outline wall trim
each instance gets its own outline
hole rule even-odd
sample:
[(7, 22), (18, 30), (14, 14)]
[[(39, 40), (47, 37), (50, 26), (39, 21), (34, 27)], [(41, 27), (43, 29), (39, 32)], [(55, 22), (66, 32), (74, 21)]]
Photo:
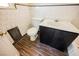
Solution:
[(41, 4), (39, 6), (39, 2), (37, 5), (31, 4), (23, 4), (15, 3), (15, 5), (27, 6), (32, 7), (46, 7), (59, 6), (79, 6), (79, 4), (61, 4), (63, 3), (59, 4), (43, 4), (45, 5)]

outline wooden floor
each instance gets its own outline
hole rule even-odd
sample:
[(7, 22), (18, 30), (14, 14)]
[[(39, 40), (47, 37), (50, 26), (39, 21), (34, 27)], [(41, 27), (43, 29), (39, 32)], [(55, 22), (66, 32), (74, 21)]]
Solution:
[(62, 56), (66, 55), (62, 52), (58, 50), (56, 50), (56, 49), (42, 43), (41, 44), (38, 38), (37, 37), (36, 41), (32, 41), (34, 42), (30, 41), (30, 40), (29, 36), (25, 35), (21, 40), (14, 45), (18, 50), (20, 52), (21, 56)]

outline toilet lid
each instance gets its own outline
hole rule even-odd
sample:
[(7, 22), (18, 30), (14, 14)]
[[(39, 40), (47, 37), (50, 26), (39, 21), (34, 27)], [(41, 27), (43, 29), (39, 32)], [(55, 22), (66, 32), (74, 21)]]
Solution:
[(31, 36), (36, 35), (38, 31), (38, 28), (33, 27), (31, 28), (28, 30), (27, 29), (27, 34)]

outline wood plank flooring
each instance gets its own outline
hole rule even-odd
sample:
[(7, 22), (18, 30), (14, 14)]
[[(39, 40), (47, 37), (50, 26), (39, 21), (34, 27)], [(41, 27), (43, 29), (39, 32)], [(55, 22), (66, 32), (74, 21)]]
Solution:
[(23, 56), (62, 56), (66, 55), (62, 52), (56, 49), (42, 43), (41, 44), (38, 37), (36, 40), (37, 41), (30, 41), (30, 40), (29, 36), (25, 35), (20, 41), (15, 44), (14, 45), (20, 53), (22, 57)]

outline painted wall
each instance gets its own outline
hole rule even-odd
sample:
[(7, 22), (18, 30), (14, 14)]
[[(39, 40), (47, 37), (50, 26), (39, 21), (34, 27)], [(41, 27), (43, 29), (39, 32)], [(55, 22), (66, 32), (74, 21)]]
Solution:
[[(72, 46), (69, 52), (72, 54), (69, 54), (74, 56), (75, 55), (79, 56), (79, 47), (78, 49), (79, 45), (79, 35), (75, 40), (71, 46)], [(71, 22), (79, 31), (79, 11), (78, 14), (75, 18), (75, 20), (74, 18)], [(78, 8), (77, 10), (79, 10)], [(73, 52), (72, 53), (72, 51), (73, 51)]]
[[(22, 35), (24, 35), (29, 27), (30, 27), (31, 21), (31, 17), (30, 8), (29, 7), (21, 6), (17, 5), (17, 9), (0, 9), (0, 32), (5, 32), (10, 29), (15, 27), (18, 26)], [(7, 32), (7, 34), (1, 37), (0, 35), (0, 55), (6, 56), (4, 55), (8, 56), (6, 55), (13, 55), (11, 56), (18, 55), (19, 55), (19, 52), (17, 50), (12, 44), (14, 41), (13, 40)]]
[(79, 16), (76, 18), (78, 18), (78, 19), (76, 19), (75, 19), (71, 21), (73, 25), (77, 27), (79, 30), (79, 20)]
[(29, 27), (31, 23), (31, 19), (30, 8), (25, 6), (21, 6), (17, 5), (17, 9), (9, 10), (4, 9), (0, 10), (0, 26), (4, 28), (2, 29), (1, 27), (0, 30), (4, 31), (8, 31), (7, 30), (12, 28), (18, 26), (22, 35), (24, 35)]
[(33, 18), (39, 18), (37, 17), (41, 18), (45, 18), (54, 19), (65, 20), (70, 21), (74, 19), (76, 19), (74, 18), (78, 15), (79, 9), (78, 11), (79, 7), (79, 6), (53, 6), (51, 7), (32, 7), (32, 14)]
[(5, 34), (7, 35), (0, 36), (0, 56), (19, 56), (20, 55), (16, 48), (15, 48), (9, 40), (8, 34)]
[(79, 8), (77, 8), (78, 12), (77, 13), (77, 17), (76, 15), (75, 19), (74, 19), (70, 22), (79, 29)]

